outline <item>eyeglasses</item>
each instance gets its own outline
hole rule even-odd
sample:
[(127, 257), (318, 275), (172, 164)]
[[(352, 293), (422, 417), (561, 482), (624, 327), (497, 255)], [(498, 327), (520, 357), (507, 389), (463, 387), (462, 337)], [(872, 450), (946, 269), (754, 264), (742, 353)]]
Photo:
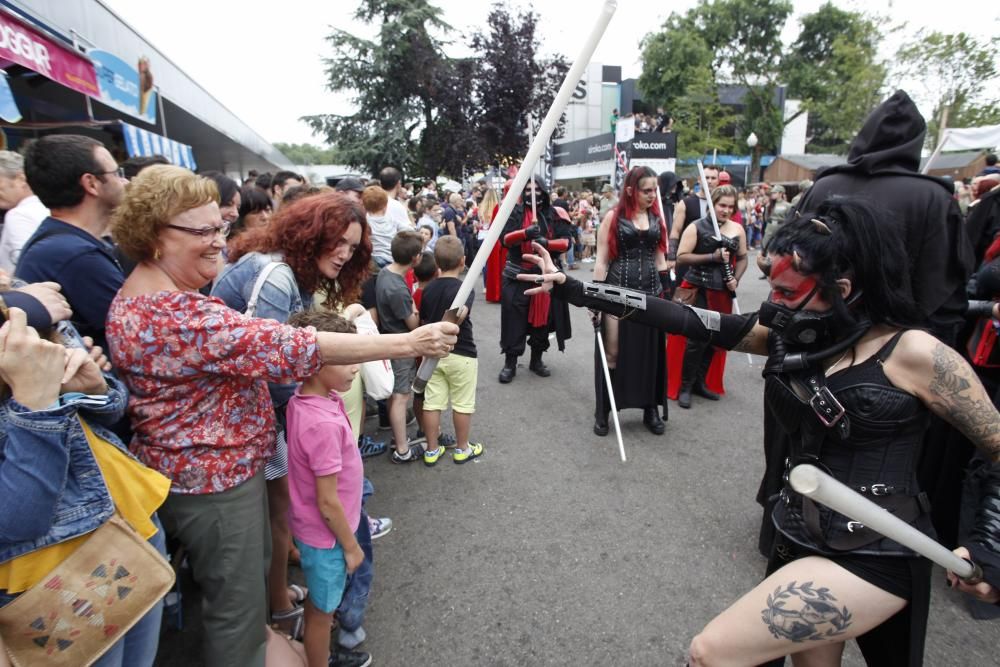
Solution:
[(228, 236), (232, 226), (231, 222), (224, 222), (218, 226), (211, 226), (197, 229), (171, 224), (164, 225), (166, 227), (187, 233), (202, 239), (208, 239), (217, 235)]
[(120, 179), (125, 179), (125, 172), (123, 167), (119, 167), (114, 170), (97, 172), (87, 172), (92, 175), (100, 177), (101, 176), (109, 174), (113, 174), (117, 175)]

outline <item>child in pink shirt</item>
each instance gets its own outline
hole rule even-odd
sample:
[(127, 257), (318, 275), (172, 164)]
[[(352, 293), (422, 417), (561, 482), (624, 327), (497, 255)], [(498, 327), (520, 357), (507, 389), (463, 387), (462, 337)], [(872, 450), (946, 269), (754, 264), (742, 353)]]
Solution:
[[(361, 517), (363, 481), (362, 461), (341, 397), (334, 392), (349, 390), (360, 366), (356, 365), (327, 365), (302, 383), (286, 406), (291, 530), (301, 557), (301, 564), (309, 591), (305, 607), (304, 643), (309, 667), (327, 667), (330, 657), (330, 636), (334, 612), (340, 604), (347, 578), (364, 561), (364, 554), (355, 537)], [(305, 311), (292, 316), (288, 324), (301, 327), (312, 326), (318, 331), (354, 333), (354, 325), (337, 315), (316, 311)], [(351, 664), (370, 664), (370, 657), (366, 654), (357, 654)]]

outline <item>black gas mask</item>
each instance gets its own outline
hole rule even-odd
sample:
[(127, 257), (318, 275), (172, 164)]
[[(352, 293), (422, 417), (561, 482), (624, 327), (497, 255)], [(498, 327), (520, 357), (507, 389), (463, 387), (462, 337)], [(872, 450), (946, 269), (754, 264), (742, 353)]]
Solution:
[(759, 323), (778, 333), (786, 344), (797, 349), (814, 348), (828, 341), (830, 337), (830, 326), (834, 317), (832, 309), (823, 313), (803, 310), (806, 305), (818, 291), (819, 283), (803, 298), (798, 306), (793, 308), (777, 304), (769, 300), (761, 304), (758, 316)]
[(791, 308), (768, 301), (761, 304), (758, 315), (758, 322), (777, 334), (772, 357), (768, 362), (767, 367), (784, 371), (795, 371), (842, 352), (856, 343), (872, 325), (868, 318), (857, 319), (849, 308), (861, 297), (860, 289), (845, 301), (837, 294), (834, 299), (832, 308), (824, 313), (804, 310), (805, 306), (819, 290), (818, 284), (802, 300), (797, 307)]

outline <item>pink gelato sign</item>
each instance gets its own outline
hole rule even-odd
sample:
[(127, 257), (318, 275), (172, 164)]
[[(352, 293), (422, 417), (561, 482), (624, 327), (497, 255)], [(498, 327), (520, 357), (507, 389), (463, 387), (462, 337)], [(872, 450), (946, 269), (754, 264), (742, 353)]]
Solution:
[(19, 64), (41, 74), (54, 81), (88, 96), (99, 96), (100, 93), (93, 64), (83, 55), (59, 45), (39, 32), (4, 13), (0, 12), (0, 58)]

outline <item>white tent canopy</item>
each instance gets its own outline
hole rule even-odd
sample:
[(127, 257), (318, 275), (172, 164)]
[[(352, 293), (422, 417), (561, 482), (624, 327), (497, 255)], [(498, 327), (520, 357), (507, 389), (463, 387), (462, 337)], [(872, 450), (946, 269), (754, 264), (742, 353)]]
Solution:
[(924, 167), (923, 172), (927, 172), (937, 155), (943, 151), (973, 150), (977, 149), (994, 148), (1000, 146), (1000, 124), (987, 126), (968, 128), (946, 128), (938, 145)]

